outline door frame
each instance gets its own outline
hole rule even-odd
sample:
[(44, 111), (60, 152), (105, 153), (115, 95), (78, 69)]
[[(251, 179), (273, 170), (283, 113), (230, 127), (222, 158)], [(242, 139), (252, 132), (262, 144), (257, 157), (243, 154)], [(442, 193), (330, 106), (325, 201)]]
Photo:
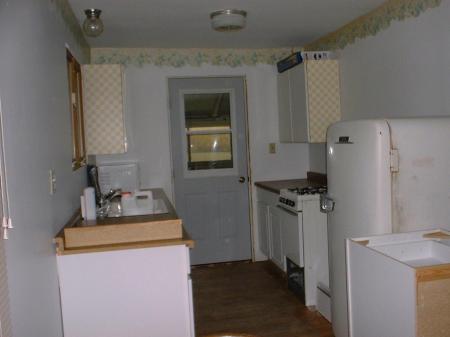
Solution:
[(252, 186), (253, 182), (252, 177), (251, 163), (250, 146), (250, 136), (248, 110), (248, 87), (247, 77), (244, 73), (243, 75), (228, 75), (198, 76), (195, 75), (191, 76), (170, 76), (166, 77), (167, 103), (168, 125), (169, 138), (170, 156), (171, 187), (172, 190), (173, 203), (176, 210), (175, 193), (175, 185), (172, 146), (172, 136), (170, 131), (172, 127), (173, 121), (172, 123), (170, 100), (170, 92), (169, 81), (172, 79), (184, 79), (201, 78), (205, 79), (222, 78), (239, 78), (243, 80), (244, 88), (244, 116), (245, 123), (244, 127), (246, 131), (245, 148), (245, 157), (247, 161), (247, 178), (248, 208), (248, 216), (250, 228), (250, 233), (251, 257), (252, 261), (255, 261), (255, 248), (254, 239), (255, 232), (254, 228), (253, 203), (253, 190)]

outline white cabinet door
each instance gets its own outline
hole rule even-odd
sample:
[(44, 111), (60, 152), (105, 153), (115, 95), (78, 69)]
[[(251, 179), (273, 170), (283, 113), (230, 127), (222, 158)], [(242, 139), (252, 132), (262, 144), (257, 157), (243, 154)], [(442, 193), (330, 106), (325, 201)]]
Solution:
[(257, 206), (258, 231), (259, 241), (259, 247), (262, 253), (269, 257), (269, 242), (268, 221), (269, 223), (268, 208), (269, 206), (265, 203), (258, 201)]
[(270, 251), (271, 251), (270, 257), (272, 261), (282, 269), (284, 270), (283, 251), (281, 232), (282, 220), (282, 214), (280, 209), (276, 207), (269, 207), (269, 212), (271, 240), (271, 247)]
[(337, 60), (318, 60), (316, 61), (310, 61), (306, 62), (306, 81), (308, 113), (307, 117), (308, 121), (308, 134), (310, 143), (326, 143), (326, 133), (328, 126), (340, 120), (341, 116), (340, 107), (339, 65)]
[(308, 142), (309, 138), (307, 102), (305, 70), (305, 65), (300, 65), (291, 69), (289, 74), (290, 84), (291, 108), (292, 138), (292, 142)]
[(278, 75), (278, 97), (279, 119), (279, 138), (280, 142), (295, 142), (324, 143), (328, 126), (340, 119), (340, 97), (339, 74), (339, 66), (337, 60), (307, 60), (301, 64)]
[(121, 337), (125, 336), (142, 337), (154, 336), (163, 337), (193, 337), (193, 328), (192, 291), (188, 276), (190, 272), (188, 249), (184, 245), (124, 250), (57, 256), (57, 260), (64, 331), (64, 337), (89, 337), (96, 336)]
[(278, 102), (279, 124), (279, 138), (280, 142), (292, 142), (292, 131), (291, 108), (290, 81), (289, 77), (289, 73), (290, 72), (286, 71), (278, 75), (277, 79), (278, 83)]

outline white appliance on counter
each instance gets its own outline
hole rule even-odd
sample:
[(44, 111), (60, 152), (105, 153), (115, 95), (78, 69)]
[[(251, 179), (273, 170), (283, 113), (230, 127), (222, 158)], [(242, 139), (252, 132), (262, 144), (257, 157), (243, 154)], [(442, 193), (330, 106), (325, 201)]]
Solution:
[(414, 118), (410, 119), (389, 119), (346, 121), (334, 124), (327, 131), (327, 161), (328, 195), (322, 198), (321, 207), (324, 211), (328, 211), (328, 227), (330, 266), (330, 282), (332, 305), (332, 320), (333, 330), (336, 337), (348, 337), (347, 291), (345, 255), (345, 242), (346, 238), (376, 235), (386, 233), (428, 229), (437, 227), (450, 228), (450, 118)]
[(285, 220), (281, 229), (282, 241), (284, 254), (285, 266), (292, 262), (298, 266), (302, 272), (297, 273), (296, 278), (301, 277), (299, 284), (303, 286), (301, 298), (304, 294), (305, 305), (309, 307), (314, 307), (326, 318), (330, 321), (330, 307), (328, 261), (327, 226), (327, 222), (326, 215), (320, 212), (320, 202), (319, 195), (326, 192), (326, 186), (307, 186), (309, 187), (290, 189), (281, 189), (278, 203), (278, 207), (283, 211)]

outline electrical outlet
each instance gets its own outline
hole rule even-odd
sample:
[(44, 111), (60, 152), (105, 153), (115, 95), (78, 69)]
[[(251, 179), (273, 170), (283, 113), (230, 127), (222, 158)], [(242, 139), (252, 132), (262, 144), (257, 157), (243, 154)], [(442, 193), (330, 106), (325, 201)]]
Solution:
[(56, 176), (55, 171), (54, 169), (50, 169), (49, 172), (49, 191), (50, 195), (54, 195), (56, 191)]
[(276, 143), (269, 143), (269, 153), (272, 154), (276, 153)]

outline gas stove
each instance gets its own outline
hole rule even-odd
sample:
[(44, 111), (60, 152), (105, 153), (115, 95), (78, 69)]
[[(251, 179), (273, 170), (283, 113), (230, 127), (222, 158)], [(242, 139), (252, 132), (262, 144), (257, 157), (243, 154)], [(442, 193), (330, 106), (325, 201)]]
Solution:
[(317, 200), (320, 198), (320, 194), (327, 192), (327, 187), (323, 185), (318, 186), (308, 186), (300, 188), (282, 189), (279, 196), (278, 203), (279, 206), (290, 211), (297, 212), (301, 212), (303, 208), (302, 202), (308, 200)]
[(313, 195), (317, 194), (326, 193), (327, 191), (327, 187), (323, 185), (319, 186), (309, 186), (301, 188), (296, 188), (286, 189), (290, 192), (294, 193), (298, 195)]

